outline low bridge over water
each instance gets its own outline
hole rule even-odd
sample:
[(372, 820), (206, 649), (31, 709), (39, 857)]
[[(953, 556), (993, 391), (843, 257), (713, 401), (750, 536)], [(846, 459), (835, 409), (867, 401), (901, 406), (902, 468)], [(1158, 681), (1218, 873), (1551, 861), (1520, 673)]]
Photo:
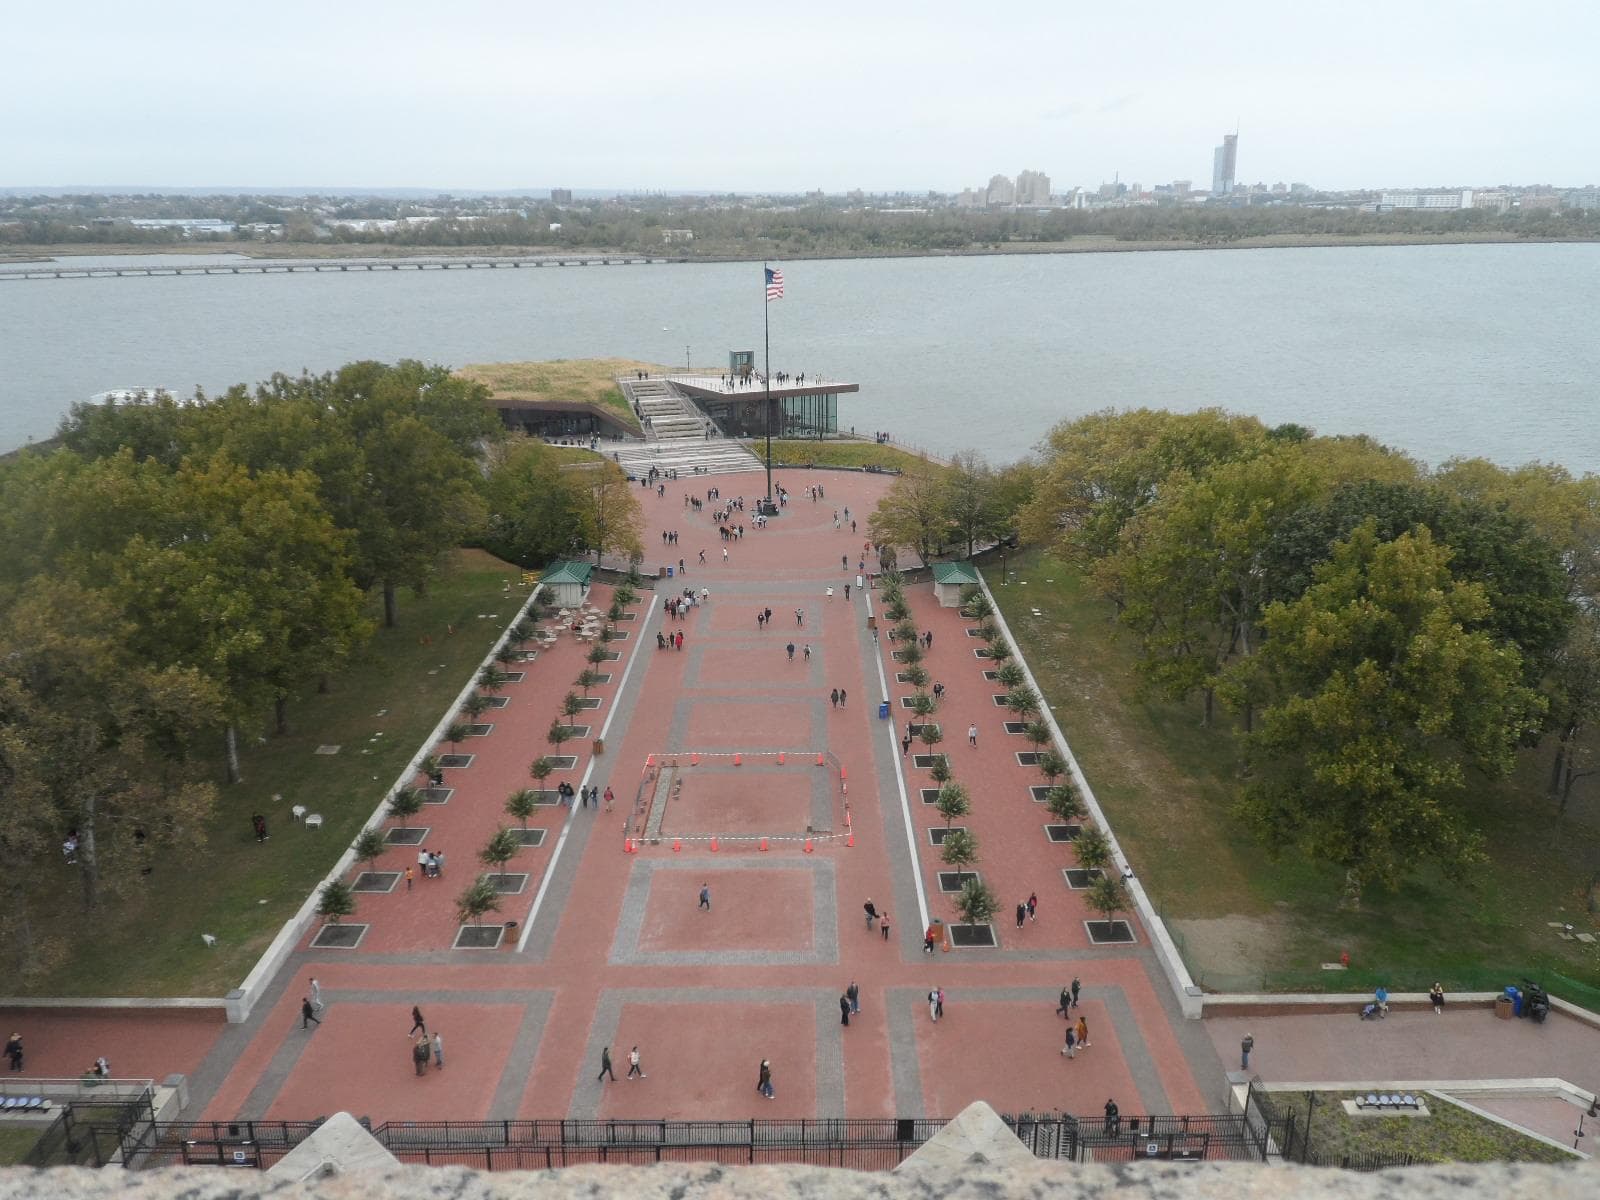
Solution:
[(136, 265), (74, 264), (69, 261), (0, 265), (0, 280), (267, 274), (539, 268), (658, 264), (687, 261), (680, 258), (614, 254), (610, 255), (469, 256), (425, 256), (381, 258), (319, 259), (242, 259), (237, 262), (185, 263), (179, 255), (167, 261)]

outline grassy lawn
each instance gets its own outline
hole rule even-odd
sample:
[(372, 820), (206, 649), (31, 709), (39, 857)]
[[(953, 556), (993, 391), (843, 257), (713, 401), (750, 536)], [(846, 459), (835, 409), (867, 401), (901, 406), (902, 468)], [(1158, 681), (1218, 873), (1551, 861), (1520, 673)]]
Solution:
[[(775, 440), (771, 443), (774, 464), (862, 467), (870, 466), (900, 469), (927, 464), (921, 456), (894, 446), (861, 441)], [(765, 440), (752, 440), (745, 443), (758, 458), (764, 458)]]
[(0, 1167), (19, 1165), (48, 1126), (48, 1124), (11, 1125), (0, 1127)]
[[(1211, 730), (1200, 727), (1200, 702), (1174, 704), (1143, 699), (1135, 686), (1136, 645), (1114, 623), (1110, 605), (1093, 596), (1074, 569), (1035, 550), (1011, 558), (1009, 586), (992, 589), (1120, 840), (1181, 947), (1192, 972), (1207, 990), (1366, 990), (1383, 981), (1393, 990), (1424, 990), (1437, 978), (1450, 990), (1492, 990), (1530, 975), (1564, 998), (1600, 1008), (1600, 954), (1596, 946), (1561, 940), (1547, 922), (1567, 920), (1583, 931), (1600, 929), (1583, 902), (1590, 873), (1600, 858), (1600, 831), (1593, 791), (1576, 795), (1563, 825), (1541, 792), (1550, 749), (1527, 753), (1511, 780), (1480, 783), (1463, 802), (1472, 820), (1487, 835), (1490, 864), (1474, 879), (1457, 885), (1425, 871), (1397, 890), (1371, 889), (1360, 913), (1338, 911), (1341, 881), (1338, 869), (1288, 852), (1274, 860), (1230, 816), (1237, 758), (1236, 735), (1225, 713)], [(1347, 950), (1352, 958), (1348, 973), (1320, 970)]]
[[(142, 892), (105, 903), (90, 916), (83, 911), (73, 870), (57, 860), (38, 872), (36, 886), (59, 899), (52, 928), (40, 932), (65, 937), (70, 949), (64, 962), (25, 989), (22, 994), (68, 996), (222, 996), (242, 980), (264, 949), (340, 855), (527, 595), (518, 569), (481, 551), (460, 551), (422, 598), (402, 595), (397, 628), (378, 631), (358, 660), (333, 679), (329, 695), (302, 695), (289, 707), (290, 735), (242, 740), (243, 783), (230, 786), (218, 781), (222, 795), (204, 847), (178, 861), (157, 865)], [(325, 816), (320, 832), (289, 822), (289, 807), (297, 802)], [(253, 838), (249, 818), (257, 811), (267, 816), (271, 837), (259, 845)], [(341, 747), (335, 756), (314, 753), (322, 744)], [(215, 949), (204, 947), (202, 932), (218, 937)]]
[(616, 418), (631, 429), (639, 430), (638, 420), (614, 380), (616, 376), (640, 370), (661, 373), (667, 369), (659, 365), (617, 358), (474, 364), (461, 367), (456, 374), (486, 385), (495, 396), (505, 399), (595, 404), (610, 409)]
[[(1426, 1117), (1355, 1116), (1346, 1112), (1341, 1101), (1357, 1098), (1354, 1092), (1318, 1092), (1311, 1122), (1311, 1148), (1313, 1156), (1325, 1162), (1350, 1156), (1353, 1160), (1365, 1155), (1397, 1156), (1408, 1155), (1420, 1163), (1508, 1161), (1563, 1164), (1576, 1161), (1575, 1156), (1431, 1095), (1423, 1097), (1430, 1115)], [(1275, 1099), (1279, 1105), (1297, 1112), (1298, 1120), (1305, 1120), (1307, 1103), (1303, 1093), (1277, 1093)]]

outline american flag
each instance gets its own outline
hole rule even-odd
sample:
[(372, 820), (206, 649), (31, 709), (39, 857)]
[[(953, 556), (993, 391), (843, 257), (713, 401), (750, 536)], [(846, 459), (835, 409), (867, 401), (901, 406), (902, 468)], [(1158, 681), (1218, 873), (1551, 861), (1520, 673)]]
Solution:
[(784, 297), (784, 279), (781, 270), (769, 267), (765, 269), (766, 291), (766, 298), (768, 302)]

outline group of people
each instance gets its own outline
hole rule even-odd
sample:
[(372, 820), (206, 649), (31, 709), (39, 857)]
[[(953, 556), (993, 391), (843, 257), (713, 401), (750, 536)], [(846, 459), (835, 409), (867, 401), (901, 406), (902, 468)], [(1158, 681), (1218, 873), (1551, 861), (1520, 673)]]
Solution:
[(866, 930), (870, 933), (876, 925), (880, 930), (883, 941), (888, 941), (891, 927), (890, 916), (887, 910), (879, 911), (870, 897), (864, 903), (865, 924)]
[(1018, 903), (1016, 907), (1016, 927), (1021, 929), (1027, 921), (1036, 921), (1038, 901), (1037, 893), (1031, 893), (1026, 901)]
[(445, 862), (445, 855), (443, 851), (437, 851), (424, 848), (418, 851), (417, 867), (424, 878), (438, 878), (442, 876)]

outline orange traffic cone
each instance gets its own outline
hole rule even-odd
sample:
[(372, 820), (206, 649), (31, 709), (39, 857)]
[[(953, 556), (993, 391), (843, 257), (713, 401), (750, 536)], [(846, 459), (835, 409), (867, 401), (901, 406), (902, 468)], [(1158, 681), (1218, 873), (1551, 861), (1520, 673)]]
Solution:
[(820, 750), (817, 754), (816, 765), (820, 766), (824, 765), (824, 753)]
[(778, 765), (784, 765), (785, 761), (785, 752), (780, 751), (777, 756), (777, 761)]
[(854, 839), (853, 830), (848, 833), (846, 844), (848, 848), (854, 848)]
[(710, 850), (713, 852), (717, 852), (719, 848), (719, 842), (717, 837), (713, 836), (710, 842)]
[(674, 838), (673, 850), (675, 853), (681, 851), (681, 838)]
[(699, 765), (700, 759), (698, 752), (691, 753), (691, 765)]
[(760, 839), (759, 847), (760, 851), (765, 852), (769, 850), (768, 840), (765, 836)]
[(813, 853), (813, 843), (811, 838), (807, 837), (804, 846), (804, 853)]
[(841, 782), (847, 778), (847, 771), (845, 767), (841, 764), (840, 770), (840, 774)]
[(634, 847), (632, 838), (630, 837), (625, 839), (624, 852), (626, 854), (634, 853)]
[(650, 753), (647, 757), (646, 766), (651, 767), (655, 766), (655, 755)]
[(741, 765), (742, 761), (741, 754), (736, 751), (733, 757), (733, 762), (735, 766)]

